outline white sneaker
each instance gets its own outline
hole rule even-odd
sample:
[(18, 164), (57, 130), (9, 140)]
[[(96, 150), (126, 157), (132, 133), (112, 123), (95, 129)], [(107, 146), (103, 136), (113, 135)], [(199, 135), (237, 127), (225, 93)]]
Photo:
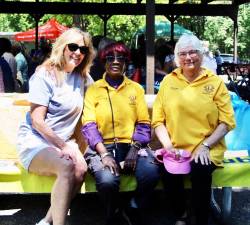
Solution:
[(44, 220), (43, 218), (39, 223), (36, 223), (36, 225), (49, 225), (51, 224), (45, 221)]

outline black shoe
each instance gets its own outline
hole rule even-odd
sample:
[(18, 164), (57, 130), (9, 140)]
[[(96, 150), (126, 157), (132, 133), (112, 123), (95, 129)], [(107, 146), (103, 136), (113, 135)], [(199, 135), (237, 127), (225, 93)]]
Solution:
[(141, 210), (136, 208), (128, 207), (130, 208), (126, 208), (122, 213), (123, 213), (123, 216), (126, 221), (128, 225), (145, 225), (145, 224), (142, 219), (141, 212)]

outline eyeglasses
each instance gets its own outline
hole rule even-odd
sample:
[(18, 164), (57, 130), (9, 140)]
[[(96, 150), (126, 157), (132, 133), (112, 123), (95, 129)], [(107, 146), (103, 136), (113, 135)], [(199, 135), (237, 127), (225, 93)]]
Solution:
[(78, 46), (80, 45), (73, 43), (71, 43), (67, 45), (69, 50), (72, 52), (74, 52), (78, 50), (79, 49), (81, 54), (87, 54), (89, 52), (89, 48), (86, 46)]
[(119, 62), (120, 63), (124, 63), (126, 60), (127, 59), (123, 56), (119, 56), (109, 55), (107, 56), (106, 57), (106, 61), (110, 63), (114, 62), (115, 60)]
[(198, 52), (198, 50), (191, 50), (187, 52), (180, 52), (179, 51), (178, 56), (183, 59), (187, 57), (188, 54), (190, 57), (194, 57), (197, 56)]

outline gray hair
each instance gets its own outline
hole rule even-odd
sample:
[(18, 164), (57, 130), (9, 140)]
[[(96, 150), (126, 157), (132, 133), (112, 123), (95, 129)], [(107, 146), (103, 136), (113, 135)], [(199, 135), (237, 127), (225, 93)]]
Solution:
[(177, 42), (175, 46), (174, 52), (175, 56), (175, 61), (177, 66), (179, 66), (179, 57), (178, 53), (180, 52), (180, 49), (192, 46), (194, 50), (198, 50), (199, 52), (200, 57), (202, 57), (203, 49), (202, 43), (195, 35), (191, 34), (183, 34), (179, 39)]

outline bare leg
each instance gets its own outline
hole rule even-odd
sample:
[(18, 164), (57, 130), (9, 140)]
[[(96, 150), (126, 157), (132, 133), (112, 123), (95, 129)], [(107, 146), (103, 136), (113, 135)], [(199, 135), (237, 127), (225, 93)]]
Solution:
[[(52, 211), (51, 207), (50, 207), (46, 214), (45, 218), (44, 219), (46, 222), (51, 223), (52, 223)], [(72, 193), (71, 201), (73, 198), (74, 198), (79, 191), (82, 185), (82, 183), (80, 184), (76, 184)]]
[(54, 175), (57, 177), (52, 189), (51, 196), (51, 206), (46, 215), (45, 221), (51, 223), (53, 219), (53, 225), (64, 225), (66, 218), (68, 209), (73, 195), (75, 195), (75, 184), (78, 183), (78, 191), (79, 189), (80, 183), (82, 184), (86, 170), (86, 164), (83, 158), (75, 165), (73, 164), (72, 160), (68, 160), (60, 157), (58, 151), (52, 148), (48, 148), (50, 149), (45, 149), (37, 154), (32, 161), (28, 171), (43, 175)]
[[(52, 223), (52, 211), (51, 206), (47, 212), (46, 216), (45, 216), (44, 220), (49, 223)], [(73, 190), (71, 199), (73, 199), (79, 191), (82, 185), (82, 182), (80, 185), (79, 183), (74, 186), (74, 190)]]
[[(53, 186), (53, 188), (51, 194), (51, 204), (53, 223), (56, 225), (64, 225), (65, 223), (66, 218), (71, 198), (71, 193), (73, 189), (73, 173), (70, 172), (72, 171), (65, 171), (61, 173), (60, 173), (57, 178)], [(63, 191), (59, 189), (64, 189)]]

